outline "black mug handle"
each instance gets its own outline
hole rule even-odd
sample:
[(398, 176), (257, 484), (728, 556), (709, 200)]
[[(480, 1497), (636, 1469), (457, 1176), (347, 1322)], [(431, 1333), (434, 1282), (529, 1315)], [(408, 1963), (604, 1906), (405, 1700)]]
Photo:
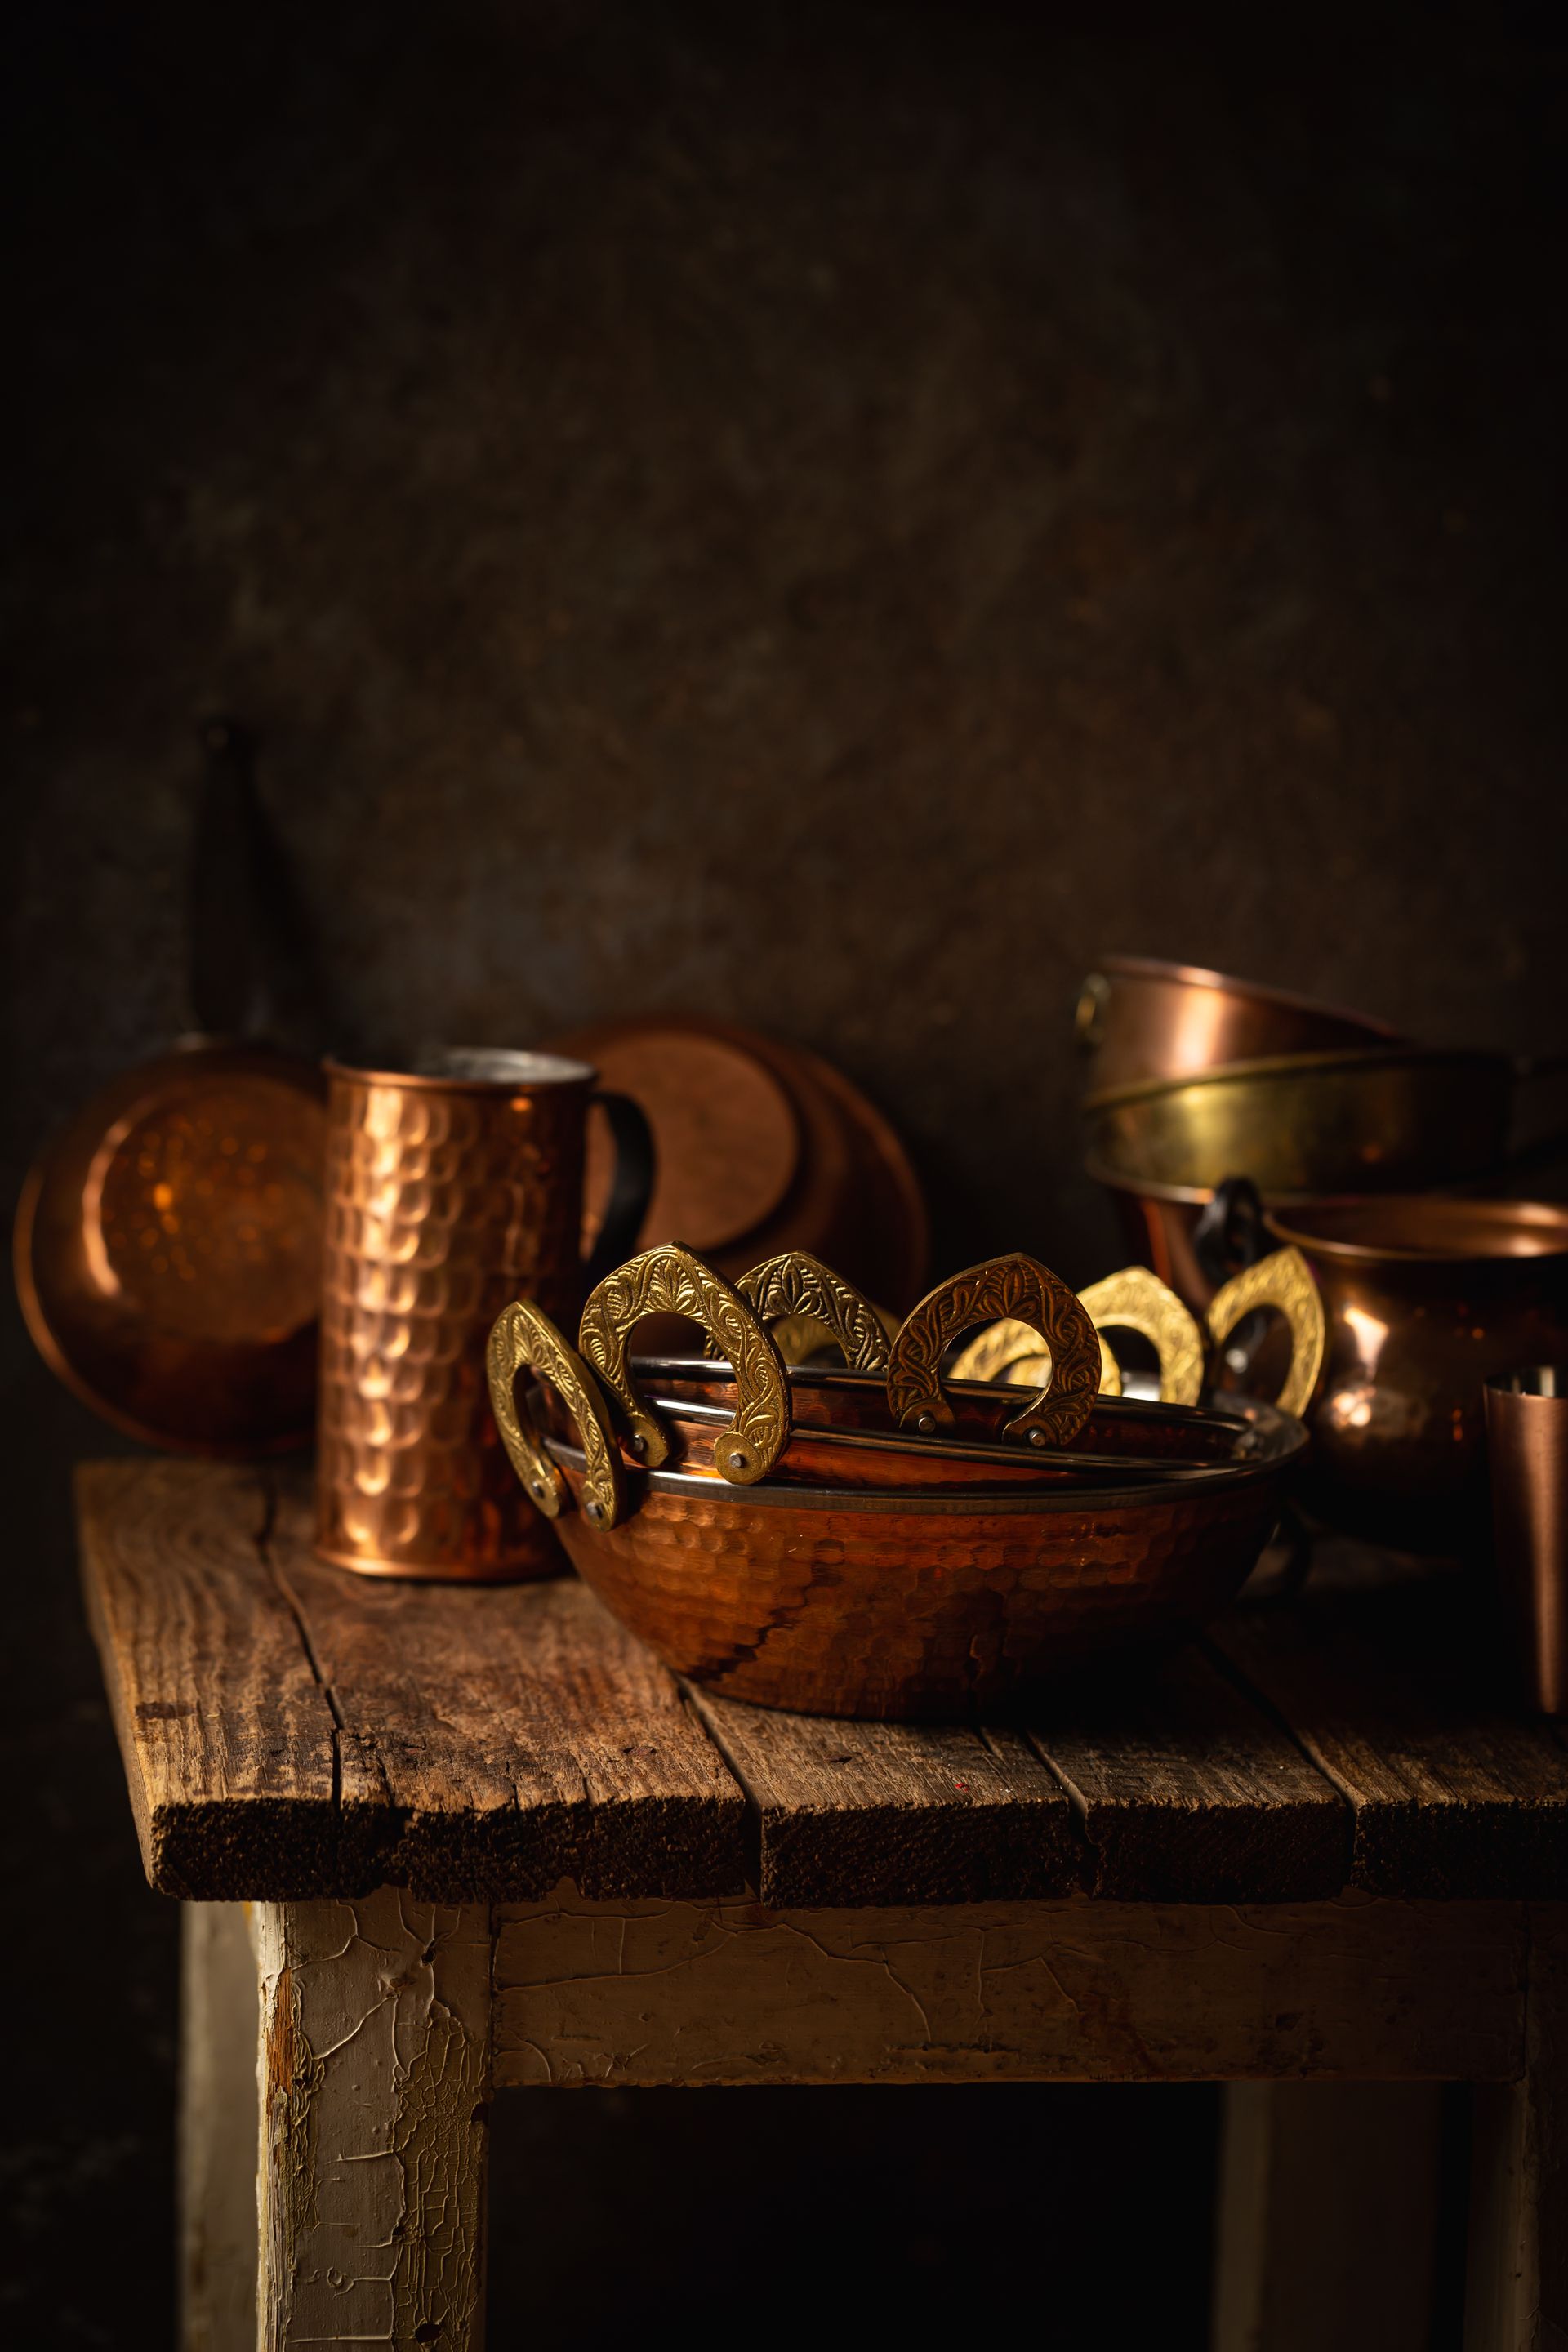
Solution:
[(582, 1273), (585, 1290), (591, 1291), (600, 1280), (635, 1253), (652, 1193), (658, 1160), (651, 1127), (641, 1107), (628, 1095), (600, 1089), (590, 1099), (604, 1111), (609, 1125), (616, 1152), (614, 1175), (603, 1221)]
[(1229, 1177), (1218, 1184), (1193, 1230), (1193, 1247), (1201, 1273), (1217, 1287), (1261, 1260), (1272, 1246), (1264, 1223), (1263, 1203), (1256, 1184), (1247, 1177)]

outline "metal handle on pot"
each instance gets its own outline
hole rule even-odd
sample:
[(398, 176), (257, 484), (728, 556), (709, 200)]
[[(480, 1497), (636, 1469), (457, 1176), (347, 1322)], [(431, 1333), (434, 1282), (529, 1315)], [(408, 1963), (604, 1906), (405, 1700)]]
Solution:
[(616, 1444), (604, 1399), (591, 1371), (534, 1302), (521, 1299), (505, 1307), (492, 1327), (486, 1352), (491, 1409), (509, 1455), (530, 1497), (546, 1518), (558, 1517), (566, 1495), (565, 1483), (542, 1446), (525, 1400), (520, 1403), (516, 1392), (517, 1376), (525, 1368), (556, 1391), (574, 1419), (584, 1459), (583, 1512), (592, 1525), (605, 1529), (615, 1526), (622, 1516), (623, 1490)]
[(1081, 1051), (1093, 1052), (1103, 1040), (1105, 1018), (1111, 994), (1111, 983), (1103, 974), (1094, 971), (1088, 974), (1080, 984), (1074, 1010), (1075, 1038)]
[(887, 1378), (889, 1402), (895, 1422), (929, 1433), (955, 1419), (941, 1383), (941, 1360), (955, 1337), (974, 1324), (1014, 1318), (1028, 1323), (1045, 1342), (1051, 1360), (1051, 1381), (1002, 1431), (1005, 1438), (1022, 1438), (1036, 1445), (1066, 1445), (1089, 1417), (1101, 1374), (1101, 1349), (1092, 1323), (1069, 1287), (1052, 1271), (1025, 1254), (1013, 1254), (963, 1271), (934, 1288), (910, 1314), (892, 1344)]
[(1325, 1355), (1327, 1326), (1322, 1302), (1305, 1257), (1295, 1247), (1279, 1249), (1235, 1276), (1216, 1295), (1208, 1310), (1209, 1330), (1217, 1349), (1245, 1317), (1259, 1308), (1272, 1308), (1284, 1317), (1291, 1339), (1291, 1363), (1277, 1401), (1281, 1409), (1299, 1417), (1303, 1414), (1318, 1383)]
[[(1203, 1390), (1206, 1351), (1203, 1329), (1180, 1298), (1147, 1267), (1132, 1265), (1104, 1277), (1079, 1293), (1079, 1301), (1099, 1332), (1119, 1328), (1139, 1333), (1155, 1347), (1160, 1368), (1160, 1402), (1194, 1406)], [(1120, 1396), (1122, 1383), (1113, 1353), (1104, 1349), (1100, 1393)]]
[[(787, 1334), (776, 1328), (784, 1324), (816, 1327), (838, 1346), (847, 1368), (884, 1372), (889, 1360), (890, 1338), (881, 1312), (861, 1293), (810, 1253), (794, 1250), (763, 1261), (738, 1277), (735, 1289), (773, 1335), (786, 1361), (794, 1360)], [(717, 1343), (710, 1338), (706, 1353), (719, 1354)], [(799, 1338), (814, 1337), (815, 1333), (800, 1332)]]
[(1205, 1279), (1217, 1286), (1235, 1275), (1260, 1262), (1267, 1254), (1268, 1238), (1261, 1196), (1251, 1178), (1234, 1175), (1219, 1182), (1194, 1227), (1192, 1240), (1194, 1256)]
[(651, 1468), (666, 1460), (669, 1443), (657, 1417), (644, 1404), (630, 1375), (629, 1333), (648, 1315), (669, 1312), (697, 1320), (731, 1367), (738, 1399), (734, 1422), (718, 1439), (714, 1456), (721, 1475), (732, 1484), (751, 1484), (767, 1475), (789, 1438), (793, 1412), (784, 1363), (776, 1344), (734, 1286), (682, 1244), (669, 1244), (645, 1251), (597, 1283), (584, 1309), (579, 1334), (580, 1350), (620, 1405), (632, 1430), (633, 1448)]

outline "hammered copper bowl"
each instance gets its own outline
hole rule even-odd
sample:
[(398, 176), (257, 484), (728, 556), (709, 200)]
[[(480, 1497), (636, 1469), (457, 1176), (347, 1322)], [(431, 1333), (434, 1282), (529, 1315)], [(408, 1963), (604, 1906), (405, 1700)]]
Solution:
[(730, 1697), (805, 1713), (889, 1719), (951, 1719), (1023, 1708), (1056, 1678), (1106, 1654), (1168, 1649), (1197, 1632), (1239, 1589), (1273, 1530), (1283, 1481), (1306, 1441), (1300, 1424), (1273, 1407), (1248, 1401), (1237, 1409), (1259, 1439), (1257, 1458), (1198, 1485), (1169, 1480), (1110, 1488), (844, 1492), (763, 1483), (743, 1487), (676, 1470), (628, 1473), (628, 1513), (615, 1528), (594, 1527), (581, 1508), (584, 1455), (552, 1436), (547, 1448), (569, 1491), (555, 1528), (577, 1570), (610, 1609), (673, 1669)]

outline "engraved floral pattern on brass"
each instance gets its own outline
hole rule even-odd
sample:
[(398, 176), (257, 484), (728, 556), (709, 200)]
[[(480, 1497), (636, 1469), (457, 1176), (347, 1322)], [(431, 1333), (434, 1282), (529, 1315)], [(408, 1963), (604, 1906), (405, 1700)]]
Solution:
[(1289, 1247), (1275, 1252), (1231, 1279), (1217, 1293), (1207, 1313), (1214, 1345), (1221, 1348), (1243, 1318), (1262, 1307), (1277, 1310), (1289, 1328), (1291, 1363), (1278, 1401), (1281, 1409), (1298, 1417), (1304, 1414), (1321, 1375), (1328, 1331), (1323, 1304), (1307, 1262), (1298, 1249)]
[(613, 1527), (621, 1517), (622, 1493), (618, 1456), (605, 1402), (590, 1370), (552, 1324), (531, 1301), (515, 1301), (500, 1314), (491, 1330), (487, 1354), (490, 1402), (500, 1435), (521, 1480), (537, 1508), (548, 1518), (558, 1517), (564, 1496), (564, 1485), (533, 1426), (527, 1401), (517, 1396), (517, 1375), (525, 1368), (552, 1386), (571, 1414), (585, 1461), (582, 1507), (592, 1523)]
[(955, 1418), (941, 1385), (941, 1361), (955, 1337), (974, 1324), (1013, 1318), (1027, 1321), (1045, 1341), (1052, 1367), (1049, 1385), (1006, 1423), (1003, 1435), (1043, 1444), (1066, 1444), (1087, 1419), (1099, 1387), (1102, 1354), (1093, 1325), (1067, 1285), (1041, 1263), (1021, 1253), (986, 1262), (951, 1277), (929, 1293), (910, 1314), (892, 1346), (888, 1373), (888, 1398), (895, 1421), (933, 1430)]
[[(1203, 1391), (1206, 1348), (1202, 1328), (1173, 1292), (1145, 1267), (1131, 1265), (1103, 1278), (1078, 1295), (1098, 1332), (1124, 1328), (1142, 1334), (1155, 1348), (1160, 1366), (1159, 1402), (1195, 1406)], [(1041, 1355), (1037, 1332), (1025, 1323), (1008, 1318), (982, 1333), (957, 1356), (951, 1370), (953, 1380), (998, 1381), (1010, 1385), (1035, 1385), (1048, 1376), (1049, 1359)], [(1110, 1349), (1104, 1349), (1099, 1394), (1119, 1398), (1122, 1392), (1120, 1369)]]
[(322, 1557), (365, 1572), (499, 1580), (552, 1571), (559, 1563), (551, 1536), (513, 1473), (491, 1411), (486, 1374), (486, 1342), (499, 1312), (521, 1292), (560, 1321), (576, 1310), (584, 1141), (594, 1073), (584, 1066), (516, 1055), (516, 1082), (331, 1069), (316, 1545)]
[(733, 1370), (737, 1402), (734, 1421), (719, 1445), (721, 1475), (736, 1484), (750, 1484), (766, 1475), (788, 1439), (791, 1423), (790, 1391), (784, 1360), (776, 1344), (733, 1286), (683, 1245), (673, 1243), (643, 1252), (597, 1284), (584, 1309), (579, 1334), (580, 1350), (619, 1404), (630, 1426), (637, 1452), (652, 1467), (665, 1461), (668, 1438), (656, 1415), (646, 1409), (631, 1375), (628, 1350), (629, 1335), (646, 1317), (663, 1312), (697, 1320)]
[[(837, 1344), (847, 1365), (860, 1370), (885, 1371), (891, 1340), (883, 1314), (858, 1290), (808, 1252), (794, 1251), (780, 1254), (738, 1277), (736, 1288), (762, 1322), (771, 1329), (787, 1361), (803, 1361), (805, 1352), (823, 1336)], [(789, 1326), (789, 1345), (780, 1332)], [(792, 1347), (801, 1347), (802, 1354), (792, 1354)]]

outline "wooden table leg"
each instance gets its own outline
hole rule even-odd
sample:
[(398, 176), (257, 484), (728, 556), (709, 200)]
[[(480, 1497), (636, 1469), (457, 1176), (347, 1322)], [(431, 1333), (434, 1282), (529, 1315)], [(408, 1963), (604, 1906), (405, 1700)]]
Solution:
[(477, 2352), (483, 2340), (483, 2234), (490, 2063), (491, 1935), (485, 1906), (432, 1906), (386, 1888), (368, 1899), (253, 1906), (260, 1990), (260, 2352), (289, 2352), (306, 2345), (369, 2341), (411, 2352)]
[(1465, 2326), (1465, 2352), (1568, 2352), (1568, 1906), (1532, 1906), (1523, 2076), (1517, 2084), (1479, 2086), (1476, 2095)]
[(257, 2050), (258, 2011), (256, 1964), (244, 1906), (193, 1903), (182, 1906), (182, 1971), (179, 2135), (181, 2341), (184, 2352), (255, 2352), (257, 2283)]
[(1212, 2345), (1219, 2352), (1426, 2352), (1432, 2324), (1439, 2167), (1441, 2085), (1435, 2083), (1257, 2082), (1226, 2085), (1220, 2166)]

